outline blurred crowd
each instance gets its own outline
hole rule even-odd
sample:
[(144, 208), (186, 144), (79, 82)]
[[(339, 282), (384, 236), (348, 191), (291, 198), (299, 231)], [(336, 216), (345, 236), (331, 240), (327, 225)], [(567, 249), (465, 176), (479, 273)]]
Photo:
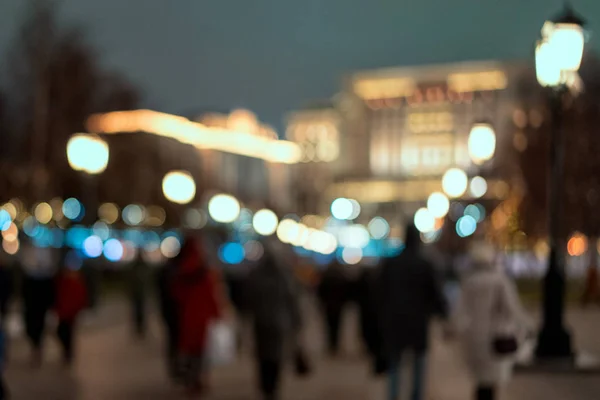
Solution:
[[(309, 375), (318, 365), (307, 351), (304, 335), (305, 318), (302, 298), (314, 295), (318, 300), (328, 357), (338, 357), (340, 350), (340, 336), (346, 311), (352, 303), (359, 311), (358, 328), (374, 374), (388, 376), (388, 400), (398, 400), (404, 384), (400, 379), (400, 366), (409, 358), (412, 366), (412, 400), (424, 399), (431, 319), (440, 318), (445, 338), (460, 342), (474, 383), (474, 400), (494, 399), (499, 386), (508, 380), (517, 349), (532, 335), (532, 327), (521, 305), (513, 282), (496, 266), (494, 249), (482, 241), (475, 241), (469, 253), (471, 268), (464, 274), (443, 273), (422, 243), (415, 226), (407, 226), (404, 249), (396, 256), (382, 260), (378, 266), (364, 267), (348, 266), (335, 261), (316, 274), (304, 275), (296, 266), (296, 260), (274, 240), (264, 239), (264, 257), (247, 268), (229, 269), (217, 268), (204, 237), (186, 236), (178, 256), (161, 266), (152, 270), (140, 260), (129, 267), (127, 277), (133, 334), (141, 339), (146, 333), (149, 292), (156, 293), (164, 334), (165, 367), (169, 377), (190, 395), (200, 397), (210, 388), (210, 371), (213, 366), (233, 362), (240, 348), (247, 345), (245, 337), (252, 337), (258, 388), (265, 400), (278, 398), (282, 370), (289, 363), (300, 377)], [(20, 293), (22, 318), (31, 348), (31, 364), (38, 367), (43, 361), (44, 338), (49, 314), (55, 316), (56, 336), (62, 348), (65, 367), (69, 366), (76, 357), (77, 320), (82, 311), (95, 303), (94, 287), (81, 271), (80, 266), (66, 251), (61, 254), (58, 271), (26, 268), (16, 280), (13, 269), (0, 265), (0, 369), (6, 362), (6, 324), (9, 305), (16, 292)], [(0, 383), (0, 399), (5, 399), (5, 386)]]

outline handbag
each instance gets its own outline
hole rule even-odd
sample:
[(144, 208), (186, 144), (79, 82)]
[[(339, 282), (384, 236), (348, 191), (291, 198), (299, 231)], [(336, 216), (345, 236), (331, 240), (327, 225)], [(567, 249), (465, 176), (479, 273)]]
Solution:
[[(495, 355), (504, 357), (516, 354), (519, 348), (519, 344), (515, 334), (507, 333), (496, 333), (492, 340), (492, 350)], [(500, 292), (496, 297), (496, 304), (494, 308), (494, 312), (501, 321), (504, 314), (504, 306), (503, 299), (504, 293), (501, 287), (499, 288)]]

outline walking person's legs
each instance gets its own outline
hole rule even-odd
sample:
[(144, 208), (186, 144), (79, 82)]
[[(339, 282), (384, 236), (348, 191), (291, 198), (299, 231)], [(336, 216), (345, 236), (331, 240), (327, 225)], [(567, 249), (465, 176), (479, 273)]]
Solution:
[(424, 397), (425, 388), (426, 384), (426, 354), (417, 352), (414, 354), (413, 369), (413, 381), (412, 396), (412, 400), (422, 400)]
[(74, 322), (72, 321), (60, 320), (58, 326), (57, 331), (57, 335), (63, 349), (63, 356), (64, 362), (68, 365), (72, 363), (74, 355), (73, 342), (73, 336)]
[(399, 356), (389, 362), (388, 377), (388, 400), (398, 400), (400, 397), (400, 379), (401, 357)]
[(262, 359), (258, 360), (259, 368), (259, 383), (261, 392), (265, 400), (275, 400), (277, 397), (277, 391), (279, 380), (281, 367), (280, 363), (274, 360)]
[(495, 389), (493, 386), (489, 385), (479, 385), (476, 390), (476, 392), (475, 396), (476, 400), (494, 400), (495, 398)]
[(341, 318), (341, 313), (334, 311), (329, 311), (326, 316), (327, 320), (328, 345), (328, 349), (331, 354), (336, 354), (339, 349), (339, 341)]

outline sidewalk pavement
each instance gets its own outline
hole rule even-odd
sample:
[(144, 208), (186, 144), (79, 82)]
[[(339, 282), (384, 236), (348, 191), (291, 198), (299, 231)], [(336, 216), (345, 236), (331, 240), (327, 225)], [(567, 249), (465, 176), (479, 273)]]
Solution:
[[(61, 368), (55, 341), (50, 339), (45, 365), (39, 370), (32, 370), (27, 364), (27, 350), (23, 343), (17, 343), (12, 354), (12, 361), (7, 373), (7, 380), (13, 391), (13, 400), (98, 400), (175, 399), (183, 397), (180, 390), (169, 383), (164, 374), (160, 328), (157, 322), (153, 320), (150, 336), (143, 342), (136, 342), (132, 337), (128, 325), (122, 322), (109, 324), (101, 328), (84, 332), (80, 340), (79, 359), (76, 366), (70, 371)], [(352, 311), (346, 318), (343, 341), (343, 352), (338, 360), (325, 357), (319, 319), (312, 311), (306, 333), (307, 347), (315, 367), (315, 373), (306, 380), (297, 379), (290, 371), (286, 372), (282, 400), (326, 400), (333, 399), (358, 400), (385, 399), (385, 379), (370, 376), (368, 363), (361, 353), (357, 338), (356, 317)], [(502, 399), (519, 400), (541, 399), (548, 400), (598, 400), (600, 391), (600, 381), (596, 376), (582, 375), (560, 375), (529, 374), (517, 376), (503, 392)], [(468, 376), (462, 364), (460, 353), (454, 344), (443, 342), (439, 333), (434, 329), (432, 341), (432, 351), (429, 361), (429, 400), (468, 400), (471, 392)], [(240, 359), (234, 364), (215, 369), (212, 374), (212, 389), (206, 400), (257, 400), (250, 349), (245, 349)], [(600, 325), (600, 311), (570, 311), (569, 319), (576, 328), (578, 343), (586, 349), (600, 353), (600, 341), (596, 340)]]

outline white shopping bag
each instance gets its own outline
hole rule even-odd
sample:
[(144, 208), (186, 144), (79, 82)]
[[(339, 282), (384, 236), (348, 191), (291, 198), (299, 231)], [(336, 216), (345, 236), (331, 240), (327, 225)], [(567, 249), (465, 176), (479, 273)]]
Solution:
[(206, 362), (211, 366), (219, 366), (231, 363), (235, 360), (236, 352), (236, 338), (234, 326), (230, 322), (221, 320), (211, 323), (208, 330)]

